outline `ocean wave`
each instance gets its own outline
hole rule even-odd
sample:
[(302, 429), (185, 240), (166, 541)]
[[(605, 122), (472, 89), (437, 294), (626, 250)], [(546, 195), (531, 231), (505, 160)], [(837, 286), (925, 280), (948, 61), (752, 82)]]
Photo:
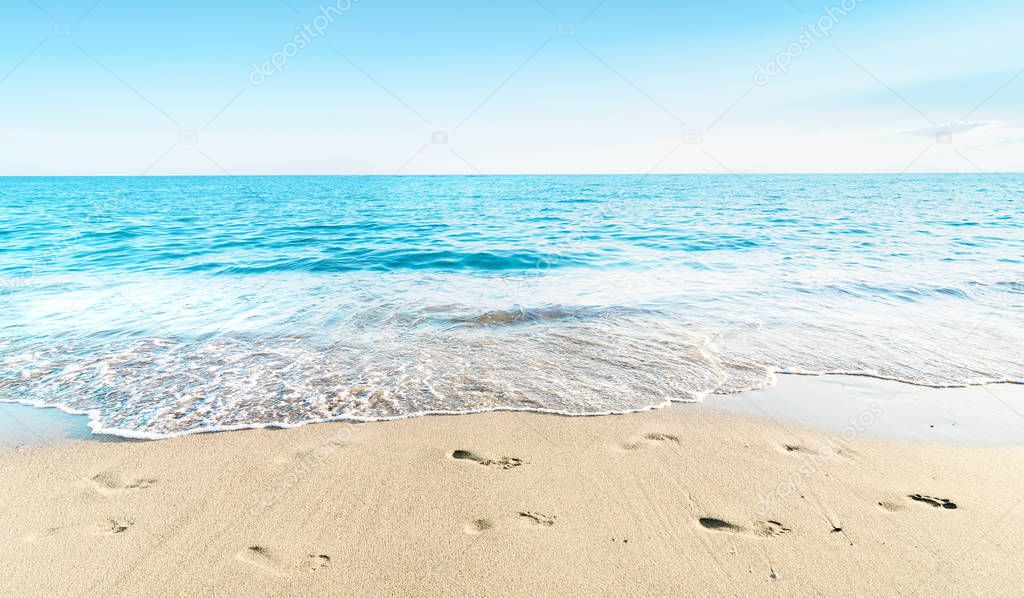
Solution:
[[(571, 255), (528, 251), (500, 250), (466, 252), (462, 251), (358, 248), (342, 250), (320, 249), (328, 255), (236, 261), (203, 260), (187, 265), (175, 265), (173, 269), (187, 273), (206, 272), (216, 274), (241, 275), (268, 274), (286, 272), (333, 273), (368, 271), (384, 272), (406, 270), (421, 270), (434, 272), (481, 271), (486, 272), (509, 271), (518, 272), (589, 265), (594, 257), (581, 252)], [(187, 254), (178, 254), (174, 259), (191, 257)]]
[(473, 316), (466, 306), (455, 304), (368, 314), (325, 336), (309, 326), (289, 334), (245, 334), (225, 332), (175, 337), (141, 337), (121, 329), (76, 336), (55, 344), (54, 339), (30, 339), (4, 344), (0, 372), (0, 399), (90, 414), (94, 431), (132, 437), (157, 438), (206, 431), (269, 426), (285, 427), (334, 420), (370, 421), (430, 414), (515, 410), (578, 415), (630, 412), (770, 386), (778, 373), (866, 375), (921, 385), (941, 387), (1006, 382), (1024, 383), (1024, 359), (1012, 354), (995, 355), (987, 345), (991, 335), (956, 339), (973, 357), (966, 359), (940, 354), (954, 338), (954, 330), (940, 328), (893, 342), (899, 327), (890, 321), (892, 336), (861, 334), (838, 322), (698, 325), (678, 314), (616, 306), (602, 308), (554, 306), (487, 311)]
[(985, 176), (651, 177), (342, 177), (10, 179), (0, 180), (0, 235), (5, 249), (0, 268), (0, 398), (90, 414), (94, 430), (150, 438), (245, 427), (288, 426), (338, 419), (357, 421), (506, 409), (581, 415), (627, 412), (767, 386), (777, 373), (858, 374), (935, 387), (1024, 381), (1024, 272), (1020, 177)]

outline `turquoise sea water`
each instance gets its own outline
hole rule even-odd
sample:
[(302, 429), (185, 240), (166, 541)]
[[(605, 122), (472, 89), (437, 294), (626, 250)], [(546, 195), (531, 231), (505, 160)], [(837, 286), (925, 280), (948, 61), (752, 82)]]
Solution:
[(199, 431), (344, 419), (367, 420), (422, 414), (517, 409), (576, 414), (624, 412), (769, 386), (778, 372), (863, 374), (933, 387), (1024, 381), (1024, 177), (1018, 175), (675, 176), (0, 178), (0, 399), (90, 413), (94, 430), (136, 437), (159, 437)]

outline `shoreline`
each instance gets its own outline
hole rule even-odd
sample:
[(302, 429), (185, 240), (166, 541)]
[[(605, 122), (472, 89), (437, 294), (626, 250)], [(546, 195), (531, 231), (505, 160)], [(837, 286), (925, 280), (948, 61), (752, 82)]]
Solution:
[[(275, 424), (256, 424), (224, 429), (204, 430), (166, 437), (149, 437), (92, 431), (93, 416), (87, 413), (73, 412), (56, 405), (39, 405), (16, 402), (0, 402), (0, 449), (73, 439), (106, 442), (162, 441), (194, 435), (233, 433), (251, 430), (283, 430), (333, 424), (369, 425), (382, 422), (435, 417), (460, 417), (491, 413), (530, 413), (564, 418), (625, 417), (639, 413), (699, 405), (718, 411), (807, 427), (821, 432), (840, 433), (874, 402), (884, 406), (858, 434), (887, 439), (974, 445), (1024, 445), (1024, 427), (1012, 424), (1017, 418), (1024, 420), (1024, 384), (998, 383), (961, 387), (930, 387), (862, 375), (828, 374), (824, 375), (777, 374), (776, 384), (768, 388), (723, 395), (713, 395), (699, 402), (672, 402), (642, 410), (621, 413), (567, 414), (537, 409), (501, 409), (460, 413), (425, 413), (390, 419), (364, 421), (343, 419), (287, 425)], [(991, 403), (995, 410), (985, 411), (976, 409), (977, 401)]]

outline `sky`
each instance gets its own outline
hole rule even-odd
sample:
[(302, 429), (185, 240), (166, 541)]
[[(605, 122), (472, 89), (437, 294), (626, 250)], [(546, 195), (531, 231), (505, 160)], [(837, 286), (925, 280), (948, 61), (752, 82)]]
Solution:
[(0, 7), (0, 175), (357, 174), (909, 172), (1024, 172), (1024, 4), (1003, 0), (910, 2), (905, 0), (722, 0), (714, 3), (674, 0), (189, 0), (154, 3), (129, 0), (2, 0)]

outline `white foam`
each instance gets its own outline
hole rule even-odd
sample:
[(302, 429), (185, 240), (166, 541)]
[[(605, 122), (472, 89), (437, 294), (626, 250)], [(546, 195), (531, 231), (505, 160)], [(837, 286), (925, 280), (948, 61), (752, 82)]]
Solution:
[[(163, 438), (192, 433), (267, 427), (289, 427), (323, 421), (375, 421), (427, 415), (509, 410), (581, 416), (642, 411), (677, 401), (699, 401), (712, 393), (733, 393), (773, 385), (776, 373), (861, 375), (937, 387), (1024, 381), (1024, 358), (1019, 351), (1024, 319), (999, 285), (985, 286), (986, 301), (953, 292), (920, 293), (907, 303), (868, 302), (852, 293), (750, 293), (745, 273), (694, 279), (691, 272), (659, 271), (647, 274), (606, 272), (557, 272), (539, 278), (512, 300), (505, 296), (506, 278), (454, 274), (222, 277), (129, 278), (107, 282), (103, 301), (88, 301), (92, 311), (83, 315), (34, 304), (34, 296), (52, 293), (45, 285), (19, 294), (0, 307), (0, 315), (21, 325), (0, 331), (0, 399), (88, 415), (93, 432), (135, 438)], [(637, 302), (611, 301), (621, 284)], [(89, 298), (102, 291), (86, 287), (82, 292)]]

